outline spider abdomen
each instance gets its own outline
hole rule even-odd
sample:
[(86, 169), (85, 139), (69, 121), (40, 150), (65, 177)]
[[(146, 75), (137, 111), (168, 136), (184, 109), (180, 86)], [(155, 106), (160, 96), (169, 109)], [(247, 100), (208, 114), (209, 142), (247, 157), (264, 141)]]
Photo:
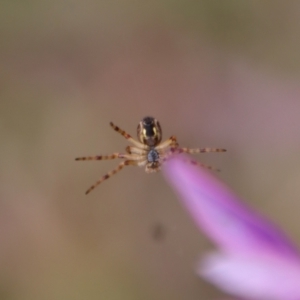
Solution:
[(151, 147), (153, 147), (157, 145), (161, 142), (162, 137), (162, 133), (161, 128), (159, 123), (155, 118), (151, 117), (145, 117), (139, 124), (137, 130), (137, 135), (138, 137), (140, 142)]

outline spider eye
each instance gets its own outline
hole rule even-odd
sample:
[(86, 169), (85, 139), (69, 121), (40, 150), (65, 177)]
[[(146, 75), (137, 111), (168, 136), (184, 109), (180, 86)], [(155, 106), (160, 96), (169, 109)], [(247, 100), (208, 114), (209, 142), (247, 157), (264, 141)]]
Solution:
[(147, 146), (153, 147), (159, 144), (162, 138), (161, 129), (160, 125), (158, 121), (152, 117), (146, 117), (139, 123), (137, 131), (139, 140), (144, 144), (149, 145)]
[(142, 121), (144, 126), (150, 126), (154, 124), (154, 118), (152, 117), (145, 117)]

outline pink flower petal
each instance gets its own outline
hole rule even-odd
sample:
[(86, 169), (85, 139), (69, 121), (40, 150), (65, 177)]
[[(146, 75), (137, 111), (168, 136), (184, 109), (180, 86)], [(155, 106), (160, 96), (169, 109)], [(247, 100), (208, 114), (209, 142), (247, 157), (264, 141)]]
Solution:
[(202, 262), (198, 269), (198, 273), (203, 277), (220, 288), (225, 292), (249, 299), (295, 300), (300, 300), (300, 270), (299, 265), (293, 264), (290, 260), (285, 261), (277, 257), (264, 257), (229, 255), (221, 253), (215, 253), (207, 256)]
[(187, 209), (199, 228), (222, 250), (218, 253), (207, 256), (197, 271), (200, 275), (223, 290), (233, 295), (247, 299), (264, 300), (300, 300), (300, 259), (298, 250), (286, 237), (281, 231), (268, 221), (243, 204), (240, 199), (216, 178), (203, 169), (187, 163), (176, 156), (165, 165), (164, 173), (171, 186), (176, 190), (183, 205)]
[(187, 208), (189, 212), (201, 230), (222, 249), (228, 252), (240, 253), (269, 251), (299, 259), (297, 248), (292, 244), (280, 230), (243, 204), (239, 198), (222, 183), (206, 170), (195, 166), (184, 161), (179, 157), (175, 157), (166, 164), (164, 170), (164, 174), (171, 185), (178, 193), (183, 206)]

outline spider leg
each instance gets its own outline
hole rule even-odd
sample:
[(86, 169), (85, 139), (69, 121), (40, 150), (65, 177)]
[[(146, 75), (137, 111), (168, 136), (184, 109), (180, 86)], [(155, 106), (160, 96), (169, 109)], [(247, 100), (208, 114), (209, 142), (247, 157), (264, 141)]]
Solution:
[(148, 146), (141, 143), (142, 142), (137, 141), (130, 136), (132, 135), (130, 135), (123, 130), (119, 128), (119, 127), (115, 125), (111, 122), (110, 121), (110, 126), (116, 131), (126, 138), (129, 141), (139, 148), (146, 150), (148, 149)]
[(175, 150), (179, 152), (177, 153), (185, 153), (192, 154), (199, 153), (216, 152), (224, 152), (228, 151), (226, 149), (216, 148), (194, 148), (196, 149), (187, 148), (183, 147), (185, 148), (178, 148)]
[(83, 160), (106, 160), (119, 158), (120, 153), (114, 153), (110, 155), (99, 155), (93, 156), (79, 157), (75, 158), (76, 161)]
[(200, 162), (194, 160), (184, 159), (184, 162), (192, 164), (198, 166), (203, 167), (207, 169), (215, 171), (220, 172), (220, 170), (211, 166), (205, 164), (199, 163)]
[[(165, 154), (161, 157), (161, 164), (165, 162), (171, 158), (175, 156), (174, 155), (178, 154), (183, 153), (182, 149), (185, 149), (183, 148), (171, 148), (169, 152)], [(220, 170), (211, 166), (204, 164), (194, 160), (188, 159), (184, 159), (183, 161), (187, 163), (189, 163), (198, 166), (215, 171), (220, 172)]]
[(145, 155), (146, 155), (147, 151), (148, 150), (144, 150), (136, 147), (131, 146), (127, 146), (126, 148), (126, 152), (130, 154)]
[(161, 150), (169, 146), (177, 147), (178, 145), (177, 141), (175, 136), (171, 136), (171, 137), (162, 143), (155, 147), (156, 150)]
[(106, 160), (119, 158), (123, 158), (132, 160), (136, 160), (140, 159), (140, 156), (128, 154), (118, 153), (114, 153), (110, 155), (101, 155), (93, 156), (79, 157), (75, 158), (76, 161), (87, 160)]
[(123, 161), (114, 169), (110, 171), (104, 175), (97, 181), (87, 190), (85, 194), (87, 194), (89, 193), (105, 180), (109, 179), (112, 176), (123, 169), (125, 166), (132, 165), (138, 165), (142, 163), (135, 160), (126, 160), (124, 161)]

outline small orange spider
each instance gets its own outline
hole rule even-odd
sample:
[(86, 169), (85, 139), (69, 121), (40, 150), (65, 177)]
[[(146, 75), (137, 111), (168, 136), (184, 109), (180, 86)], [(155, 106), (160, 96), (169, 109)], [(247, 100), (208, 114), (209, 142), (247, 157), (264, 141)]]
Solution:
[[(211, 148), (200, 148), (192, 149), (179, 147), (175, 136), (172, 136), (161, 144), (162, 132), (159, 122), (153, 117), (144, 117), (139, 123), (137, 130), (138, 141), (134, 139), (127, 133), (110, 122), (112, 128), (123, 136), (135, 146), (126, 146), (126, 153), (119, 153), (117, 152), (110, 155), (102, 155), (82, 157), (77, 158), (74, 160), (106, 160), (119, 158), (124, 159), (117, 167), (103, 176), (93, 185), (86, 191), (86, 195), (101, 183), (124, 168), (126, 166), (130, 165), (141, 166), (145, 166), (146, 173), (150, 173), (159, 171), (161, 166), (168, 158), (174, 154), (187, 153), (192, 154), (196, 153), (215, 152), (225, 152), (225, 149)], [(214, 168), (205, 165), (191, 159), (190, 163), (208, 168), (209, 170)]]

